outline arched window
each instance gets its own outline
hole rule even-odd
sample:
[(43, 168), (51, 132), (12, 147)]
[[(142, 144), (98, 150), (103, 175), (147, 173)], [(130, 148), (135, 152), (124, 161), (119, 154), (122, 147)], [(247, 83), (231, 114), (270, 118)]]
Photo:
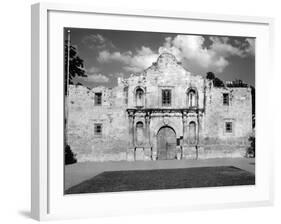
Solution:
[(141, 88), (137, 88), (136, 91), (136, 106), (139, 107), (143, 107), (144, 105), (144, 92)]
[(196, 142), (196, 123), (193, 121), (192, 120), (189, 124), (189, 143), (191, 144), (195, 144)]
[(124, 102), (127, 106), (128, 102), (128, 86), (124, 87), (123, 92), (124, 90)]
[(136, 123), (136, 136), (137, 144), (140, 145), (144, 142), (144, 127), (143, 122), (139, 121)]
[(192, 89), (188, 91), (187, 96), (187, 103), (188, 107), (197, 107), (197, 95), (195, 90), (193, 89)]

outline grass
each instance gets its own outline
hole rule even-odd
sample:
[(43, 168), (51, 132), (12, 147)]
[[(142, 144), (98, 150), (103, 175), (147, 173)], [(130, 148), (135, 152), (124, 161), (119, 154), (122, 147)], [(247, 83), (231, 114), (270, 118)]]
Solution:
[(65, 191), (66, 194), (89, 193), (108, 192), (131, 191), (146, 190), (169, 189), (186, 188), (209, 187), (225, 186), (244, 185), (255, 185), (255, 175), (241, 169), (231, 166), (220, 166), (218, 167), (203, 167), (195, 168), (173, 169), (143, 170), (116, 171), (104, 172), (92, 178), (72, 187)]

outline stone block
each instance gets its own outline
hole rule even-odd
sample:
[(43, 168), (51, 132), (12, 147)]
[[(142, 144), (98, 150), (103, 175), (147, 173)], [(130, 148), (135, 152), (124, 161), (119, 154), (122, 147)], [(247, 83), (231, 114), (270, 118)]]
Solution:
[(144, 160), (144, 148), (142, 147), (137, 147), (135, 150), (135, 160)]

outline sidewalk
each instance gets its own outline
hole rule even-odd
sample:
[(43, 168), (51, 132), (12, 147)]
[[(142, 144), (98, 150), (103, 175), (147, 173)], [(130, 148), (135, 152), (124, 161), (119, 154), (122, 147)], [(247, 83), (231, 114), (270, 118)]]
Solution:
[(241, 158), (219, 158), (215, 159), (195, 160), (168, 160), (146, 161), (139, 161), (129, 162), (125, 161), (103, 162), (86, 162), (69, 165), (65, 167), (65, 189), (67, 189), (78, 184), (99, 174), (105, 171), (135, 170), (165, 169), (182, 168), (198, 167), (221, 166), (234, 166), (252, 173), (255, 173), (255, 159)]

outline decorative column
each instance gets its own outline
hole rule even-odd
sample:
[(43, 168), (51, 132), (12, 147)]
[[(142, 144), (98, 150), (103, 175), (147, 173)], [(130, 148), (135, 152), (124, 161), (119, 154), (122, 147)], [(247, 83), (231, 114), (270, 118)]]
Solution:
[(144, 160), (151, 160), (152, 158), (152, 151), (150, 137), (150, 121), (151, 117), (150, 116), (150, 112), (147, 112), (145, 115), (145, 135), (146, 141), (145, 139), (144, 155)]
[(187, 112), (185, 111), (184, 110), (182, 114), (183, 128), (183, 136), (182, 151), (182, 158), (186, 158), (186, 157), (188, 153), (188, 140), (187, 125), (188, 127), (187, 120)]
[(134, 120), (135, 116), (133, 111), (128, 111), (129, 125), (129, 147), (127, 153), (127, 159), (128, 161), (132, 161), (135, 160), (135, 152), (134, 135)]

